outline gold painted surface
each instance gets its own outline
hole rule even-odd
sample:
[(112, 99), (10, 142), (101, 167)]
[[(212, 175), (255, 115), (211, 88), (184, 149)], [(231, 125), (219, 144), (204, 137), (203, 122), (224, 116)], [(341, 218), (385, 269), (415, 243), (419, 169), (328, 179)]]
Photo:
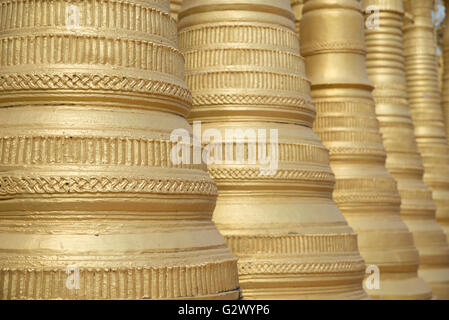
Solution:
[(446, 131), (446, 136), (449, 137), (449, 75), (449, 16), (448, 18), (449, 12), (449, 1), (445, 0), (446, 15), (443, 25), (444, 23), (443, 31), (441, 49), (442, 47), (442, 53), (441, 55), (443, 59), (442, 66), (443, 64), (443, 70), (442, 81), (443, 85), (442, 92), (442, 106), (445, 125)]
[(182, 0), (170, 0), (170, 12), (173, 18), (177, 21), (178, 19), (178, 15), (180, 11), (182, 3)]
[(414, 21), (405, 20), (404, 29), (404, 43), (408, 96), (418, 149), (421, 154), (424, 167), (424, 181), (431, 190), (437, 207), (436, 214), (437, 219), (447, 236), (449, 235), (449, 147), (446, 135), (441, 104), (441, 100), (438, 82), (438, 73), (436, 61), (436, 51), (431, 14), (433, 7), (433, 0), (415, 0), (405, 4), (409, 9)]
[(410, 231), (400, 217), (400, 199), (395, 181), (385, 168), (386, 155), (376, 118), (374, 102), (371, 92), (373, 88), (366, 73), (365, 54), (364, 23), (360, 2), (353, 0), (308, 0), (304, 6), (300, 29), (301, 51), (306, 60), (307, 74), (312, 84), (312, 95), (317, 107), (317, 116), (313, 128), (330, 151), (330, 165), (337, 178), (333, 198), (358, 236), (359, 249), (367, 265), (376, 265), (380, 270), (380, 289), (364, 287), (368, 294), (374, 299), (427, 299), (431, 297), (431, 291), (428, 285), (417, 276), (419, 257)]
[(331, 198), (335, 177), (330, 169), (328, 152), (311, 128), (316, 111), (310, 97), (310, 85), (305, 75), (303, 58), (299, 54), (299, 43), (295, 32), (294, 17), (288, 0), (184, 0), (179, 19), (179, 45), (186, 58), (186, 81), (192, 90), (193, 104), (190, 120), (202, 121), (203, 131), (214, 128), (222, 133), (227, 129), (277, 129), (279, 134), (279, 168), (273, 176), (260, 176), (259, 171), (262, 165), (210, 164), (209, 172), (218, 185), (219, 194), (213, 218), (232, 251), (239, 259), (239, 276), (243, 297), (247, 299), (358, 299), (367, 297), (362, 287), (365, 265), (358, 251), (356, 236)]
[[(414, 129), (408, 105), (403, 47), (403, 38), (402, 31), (404, 11), (402, 5), (402, 0), (391, 0), (387, 2), (380, 0), (362, 0), (364, 9), (374, 5), (380, 9), (379, 28), (365, 28), (367, 51), (367, 69), (368, 75), (375, 88), (373, 94), (376, 106), (376, 113), (379, 123), (385, 149), (387, 153), (386, 167), (396, 180), (401, 198), (401, 214), (402, 218), (414, 236), (414, 241), (420, 256), (419, 276), (425, 280), (432, 288), (433, 297), (439, 299), (449, 299), (449, 247), (445, 236), (435, 217), (435, 206), (430, 189), (423, 183), (423, 174), (424, 170), (414, 135)], [(365, 20), (369, 18), (369, 14), (365, 12)]]
[[(169, 15), (169, 0), (128, 1), (37, 1), (1, 0), (0, 5), (0, 184), (0, 299), (164, 299), (171, 298), (234, 299), (239, 297), (237, 262), (211, 220), (217, 194), (216, 186), (203, 165), (174, 165), (169, 158), (171, 146), (170, 132), (178, 127), (191, 130), (185, 118), (191, 106), (191, 95), (184, 82), (184, 59), (177, 47), (176, 23)], [(80, 274), (80, 289), (68, 290), (66, 268), (70, 265), (77, 267)]]

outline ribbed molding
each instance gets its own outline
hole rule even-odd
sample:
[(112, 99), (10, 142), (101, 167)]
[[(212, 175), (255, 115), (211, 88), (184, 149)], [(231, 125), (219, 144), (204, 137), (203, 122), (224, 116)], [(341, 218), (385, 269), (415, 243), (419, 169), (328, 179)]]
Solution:
[(382, 143), (382, 138), (376, 118), (374, 101), (371, 93), (373, 86), (366, 73), (364, 23), (360, 2), (353, 0), (308, 0), (304, 6), (300, 29), (301, 51), (306, 60), (306, 70), (312, 84), (312, 95), (317, 107), (317, 117), (312, 127), (330, 151), (330, 164), (336, 178), (336, 183), (333, 198), (357, 235), (360, 252), (368, 265), (376, 265), (380, 270), (380, 288), (365, 288), (368, 294), (374, 299), (427, 299), (431, 297), (431, 290), (417, 274), (419, 259), (412, 235), (400, 216), (400, 199), (396, 183), (385, 167), (386, 153)]
[(430, 0), (419, 0), (409, 2), (410, 11), (414, 18), (414, 23), (406, 20), (404, 26), (404, 40), (407, 86), (411, 112), (418, 149), (421, 154), (424, 167), (424, 181), (431, 190), (433, 198), (437, 206), (436, 217), (447, 237), (449, 233), (449, 149), (441, 104), (436, 53), (436, 45), (434, 39), (434, 29), (431, 16), (434, 2)]
[[(90, 299), (173, 299), (184, 297), (190, 297), (198, 299), (204, 299), (214, 293), (218, 299), (231, 299), (235, 298), (234, 286), (237, 279), (235, 271), (235, 263), (226, 262), (200, 266), (179, 266), (155, 268), (138, 267), (134, 268), (124, 267), (106, 269), (98, 268), (79, 269), (79, 275), (82, 281), (78, 290), (69, 290), (66, 286), (67, 275), (65, 270), (57, 269), (4, 269), (0, 270), (0, 299), (16, 299)], [(225, 291), (216, 295), (217, 289)]]
[(420, 255), (419, 275), (431, 286), (434, 298), (445, 299), (449, 298), (449, 248), (443, 232), (435, 218), (436, 207), (433, 201), (431, 191), (423, 182), (424, 169), (416, 142), (413, 124), (408, 106), (402, 33), (403, 19), (402, 1), (392, 2), (390, 7), (385, 1), (368, 0), (363, 2), (363, 8), (373, 5), (380, 7), (380, 26), (376, 29), (365, 29), (367, 48), (367, 72), (375, 87), (373, 94), (376, 105), (376, 113), (387, 155), (386, 166), (397, 182), (401, 200), (401, 216), (413, 234), (415, 243)]

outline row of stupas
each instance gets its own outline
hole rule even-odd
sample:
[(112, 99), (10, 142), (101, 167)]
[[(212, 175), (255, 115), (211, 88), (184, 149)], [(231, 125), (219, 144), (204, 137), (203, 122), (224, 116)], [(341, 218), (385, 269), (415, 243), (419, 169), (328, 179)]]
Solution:
[[(449, 299), (449, 160), (447, 94), (441, 100), (432, 14), (434, 0), (219, 0), (98, 0), (86, 1), (0, 0), (0, 299)], [(253, 149), (249, 143), (252, 131), (269, 133)], [(449, 30), (443, 41), (445, 59), (449, 61)], [(172, 133), (186, 132), (189, 138), (180, 145)], [(446, 61), (443, 92), (448, 91), (449, 65)], [(195, 161), (198, 151), (210, 151), (203, 161)], [(277, 161), (274, 170), (258, 157)], [(233, 161), (217, 161), (219, 157), (230, 154)], [(174, 161), (173, 155), (182, 154), (182, 162)]]

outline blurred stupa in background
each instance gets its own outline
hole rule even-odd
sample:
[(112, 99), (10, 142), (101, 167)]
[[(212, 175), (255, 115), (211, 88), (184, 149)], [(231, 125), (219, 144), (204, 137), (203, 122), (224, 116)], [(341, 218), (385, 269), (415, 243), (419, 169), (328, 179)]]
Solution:
[(307, 74), (312, 83), (312, 95), (317, 107), (317, 116), (313, 128), (330, 151), (330, 165), (337, 178), (333, 198), (358, 236), (358, 243), (360, 251), (367, 265), (380, 270), (380, 286), (365, 283), (365, 289), (373, 299), (427, 299), (431, 297), (431, 291), (428, 285), (417, 276), (419, 257), (411, 233), (402, 220), (400, 214), (400, 199), (394, 179), (385, 168), (386, 155), (376, 118), (374, 101), (371, 92), (373, 88), (366, 73), (365, 54), (364, 21), (359, 0), (310, 0), (305, 3), (300, 29), (301, 51), (306, 60)]
[(365, 20), (369, 22), (370, 17), (373, 13), (370, 8), (380, 8), (379, 25), (367, 23), (365, 30), (367, 49), (367, 69), (368, 75), (375, 88), (373, 94), (376, 106), (376, 113), (379, 123), (384, 146), (387, 152), (386, 167), (396, 180), (401, 198), (401, 214), (402, 218), (414, 236), (414, 241), (420, 255), (419, 275), (432, 287), (433, 298), (449, 298), (449, 248), (445, 234), (435, 219), (435, 206), (430, 189), (423, 183), (423, 174), (424, 170), (414, 135), (414, 129), (408, 105), (405, 72), (402, 29), (404, 12), (403, 0), (362, 0), (365, 13)]

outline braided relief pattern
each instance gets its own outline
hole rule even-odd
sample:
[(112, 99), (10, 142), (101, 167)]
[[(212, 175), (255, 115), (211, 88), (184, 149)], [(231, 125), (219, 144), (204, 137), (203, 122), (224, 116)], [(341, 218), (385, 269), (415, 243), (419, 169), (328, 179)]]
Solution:
[(54, 176), (46, 177), (42, 176), (26, 177), (2, 176), (0, 179), (0, 196), (4, 196), (34, 194), (57, 194), (90, 193), (145, 193), (178, 194), (191, 194), (212, 196), (217, 194), (216, 186), (214, 182), (209, 180), (200, 181), (179, 179), (175, 180), (159, 179), (139, 178), (79, 177), (58, 177)]
[(103, 90), (120, 92), (125, 91), (138, 93), (146, 96), (149, 94), (171, 96), (176, 96), (185, 101), (185, 103), (189, 103), (191, 98), (190, 92), (187, 88), (171, 83), (158, 80), (141, 79), (126, 77), (90, 74), (73, 73), (69, 74), (0, 74), (0, 91), (8, 92), (9, 91), (21, 91), (54, 89), (75, 90), (91, 90), (98, 91)]

